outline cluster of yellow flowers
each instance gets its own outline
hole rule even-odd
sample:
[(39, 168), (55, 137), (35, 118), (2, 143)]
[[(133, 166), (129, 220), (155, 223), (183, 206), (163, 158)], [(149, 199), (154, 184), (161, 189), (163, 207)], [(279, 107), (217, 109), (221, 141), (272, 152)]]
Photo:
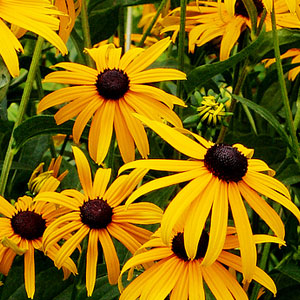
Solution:
[[(34, 171), (28, 183), (29, 193), (13, 204), (0, 196), (0, 268), (0, 272), (7, 276), (16, 255), (24, 255), (25, 288), (29, 298), (33, 298), (35, 291), (35, 274), (34, 249), (44, 252), (64, 274), (64, 278), (79, 272), (71, 256), (85, 238), (87, 242), (86, 263), (86, 295), (91, 296), (95, 287), (99, 241), (102, 248), (110, 284), (118, 284), (122, 300), (147, 299), (165, 299), (169, 294), (171, 299), (205, 299), (204, 281), (216, 299), (248, 299), (246, 288), (253, 279), (276, 295), (276, 287), (270, 276), (257, 266), (257, 244), (270, 242), (285, 246), (285, 229), (281, 218), (265, 199), (273, 200), (287, 209), (300, 221), (300, 211), (292, 201), (288, 189), (273, 177), (276, 173), (264, 162), (252, 157), (255, 151), (240, 144), (216, 144), (184, 128), (181, 119), (173, 110), (174, 105), (186, 106), (183, 100), (150, 84), (170, 80), (186, 80), (186, 74), (173, 68), (148, 68), (171, 44), (171, 38), (161, 38), (147, 49), (135, 47), (122, 54), (122, 49), (109, 43), (85, 50), (95, 63), (96, 68), (69, 62), (58, 63), (53, 67), (61, 69), (47, 75), (43, 81), (70, 85), (46, 95), (38, 104), (37, 112), (41, 113), (51, 107), (63, 104), (53, 117), (58, 125), (76, 117), (72, 134), (74, 142), (78, 145), (84, 129), (91, 119), (88, 141), (88, 154), (99, 167), (94, 175), (84, 152), (77, 146), (72, 147), (82, 191), (71, 189), (56, 191), (67, 172), (59, 173), (62, 157), (52, 161), (46, 172), (42, 164)], [(30, 1), (14, 1), (17, 5), (13, 7), (10, 0), (0, 0), (0, 30), (3, 34), (0, 52), (12, 76), (19, 76), (17, 51), (22, 51), (22, 46), (3, 20), (45, 37), (64, 54), (67, 50), (65, 44), (80, 9), (80, 1), (53, 1), (61, 12), (46, 0)], [(251, 25), (241, 1), (198, 1), (187, 6), (187, 27), (190, 51), (221, 35), (220, 60), (227, 59), (242, 30)], [(148, 159), (150, 151), (145, 125), (181, 154), (182, 159)], [(150, 202), (132, 202), (151, 191), (186, 182), (164, 210)], [(226, 113), (224, 104), (218, 104), (213, 96), (204, 96), (202, 106), (198, 108), (201, 118), (217, 124)], [(277, 12), (282, 15), (279, 26), (299, 27), (300, 23), (297, 17), (299, 6), (286, 2), (294, 15), (288, 13), (281, 0), (275, 0), (274, 4)], [(104, 165), (114, 134), (123, 162), (117, 177), (112, 179), (112, 170)], [(272, 229), (273, 235), (253, 234), (245, 203)], [(176, 9), (160, 20), (165, 32), (178, 30), (179, 11)], [(133, 255), (121, 269), (112, 237), (122, 243)], [(124, 289), (121, 275), (129, 270), (129, 278), (133, 278), (134, 268), (140, 266), (145, 270)], [(173, 173), (150, 181), (144, 179), (149, 170)], [(260, 4), (259, 17), (265, 7), (271, 11), (271, 1), (253, 1)], [(138, 225), (160, 224), (159, 229), (154, 233)], [(242, 273), (242, 285), (229, 269)], [(136, 148), (142, 159), (135, 160)], [(268, 28), (270, 20), (267, 15), (265, 22)], [(59, 29), (61, 39), (56, 33)]]

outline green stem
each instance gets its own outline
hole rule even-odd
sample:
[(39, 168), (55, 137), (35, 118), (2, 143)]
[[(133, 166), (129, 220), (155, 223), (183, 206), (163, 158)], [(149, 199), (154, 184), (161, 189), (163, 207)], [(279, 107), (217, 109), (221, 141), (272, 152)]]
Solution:
[(293, 116), (291, 110), (286, 86), (280, 56), (280, 52), (278, 35), (276, 27), (276, 22), (274, 2), (273, 3), (273, 8), (271, 13), (272, 27), (273, 36), (274, 50), (276, 62), (276, 66), (278, 75), (278, 79), (280, 87), (280, 90), (283, 102), (287, 125), (291, 138), (292, 145), (294, 154), (296, 158), (296, 163), (300, 166), (300, 152), (299, 145), (293, 121)]
[(143, 45), (147, 37), (148, 36), (149, 36), (151, 31), (161, 12), (163, 8), (166, 4), (168, 0), (162, 0), (161, 3), (158, 8), (156, 13), (147, 29), (144, 33), (139, 43), (138, 42), (138, 47), (144, 46)]
[[(179, 31), (178, 48), (178, 69), (182, 71), (184, 71), (184, 63), (185, 43), (185, 28), (186, 16), (186, 12), (187, 0), (180, 0), (180, 27)], [(182, 97), (182, 88), (183, 86), (182, 81), (178, 81), (177, 84), (177, 91), (176, 93), (178, 97)]]
[(118, 31), (119, 41), (119, 45), (122, 49), (123, 55), (125, 51), (125, 32), (124, 19), (125, 21), (124, 12), (124, 8), (122, 5), (119, 10), (119, 22)]
[[(83, 38), (84, 46), (86, 48), (92, 48), (92, 46), (90, 32), (88, 17), (87, 8), (87, 3), (86, 1), (82, 1), (81, 4), (81, 22)], [(95, 64), (92, 58), (88, 55), (86, 57), (86, 62), (89, 67), (95, 68)]]
[[(239, 75), (238, 80), (233, 92), (234, 95), (239, 95), (240, 93), (248, 73), (248, 67), (249, 61), (250, 60), (246, 59), (242, 70), (240, 74)], [(217, 139), (216, 143), (223, 143), (228, 127), (223, 125), (222, 126), (219, 135)], [(236, 106), (237, 100), (236, 100), (232, 98), (230, 106), (228, 111), (230, 112), (234, 112)], [(230, 123), (232, 116), (233, 115), (230, 115), (226, 117), (225, 121), (228, 125)]]
[[(263, 270), (265, 270), (269, 256), (270, 249), (271, 245), (271, 243), (266, 243), (264, 246), (262, 256), (259, 267)], [(260, 284), (255, 282), (251, 295), (250, 300), (257, 300), (258, 294), (261, 286)], [(270, 235), (272, 231), (269, 231)]]
[(39, 62), (42, 50), (44, 39), (39, 36), (37, 40), (32, 59), (25, 86), (24, 89), (21, 100), (17, 119), (14, 125), (11, 137), (8, 146), (0, 178), (0, 195), (4, 195), (5, 190), (10, 170), (14, 156), (17, 152), (17, 149), (14, 149), (13, 146), (14, 141), (13, 134), (14, 130), (20, 125), (24, 117), (25, 113), (32, 89), (33, 85), (39, 65)]

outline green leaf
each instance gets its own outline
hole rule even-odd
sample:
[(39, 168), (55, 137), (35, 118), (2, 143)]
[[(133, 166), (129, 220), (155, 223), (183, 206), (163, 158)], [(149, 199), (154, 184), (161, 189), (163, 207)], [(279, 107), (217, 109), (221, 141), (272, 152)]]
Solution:
[(5, 64), (1, 57), (0, 62), (0, 103), (4, 98), (6, 96), (10, 81), (11, 77)]
[(296, 281), (299, 283), (300, 283), (300, 270), (299, 266), (294, 263), (290, 263), (285, 265), (280, 266), (277, 270), (278, 270), (283, 274)]
[(250, 56), (250, 54), (254, 53), (264, 39), (265, 38), (265, 34), (263, 31), (256, 40), (247, 47), (235, 55), (231, 56), (229, 59), (211, 64), (207, 64), (198, 67), (193, 70), (188, 74), (186, 83), (184, 82), (185, 87), (188, 93), (194, 91), (192, 90), (201, 84), (202, 85), (214, 76), (221, 73), (230, 68)]
[[(72, 129), (74, 124), (74, 120), (67, 121), (61, 125), (57, 125), (55, 121), (53, 116), (43, 115), (33, 116), (33, 117), (29, 118), (23, 122), (15, 129), (13, 134), (15, 141), (14, 148), (19, 149), (25, 142), (34, 137), (38, 135), (45, 134), (63, 134), (72, 135)], [(82, 137), (83, 139), (87, 140), (88, 136), (89, 126), (86, 126), (83, 132)]]
[[(89, 20), (91, 36), (92, 44), (95, 44), (99, 42), (107, 39), (115, 33), (117, 29), (119, 22), (119, 10), (120, 6), (118, 5), (105, 6), (107, 7), (104, 9), (99, 9), (91, 12), (89, 16)], [(101, 22), (98, 21), (101, 20)]]
[[(250, 64), (255, 64), (259, 62), (264, 58), (274, 57), (273, 44), (273, 37), (272, 32), (266, 32), (262, 31), (256, 40), (254, 41), (248, 46), (236, 54), (224, 61), (217, 62), (212, 64), (207, 64), (196, 68), (187, 75), (187, 80), (184, 84), (187, 92), (189, 93), (198, 86), (203, 84), (214, 76), (223, 72), (233, 67), (233, 66), (247, 58), (249, 58)], [(300, 36), (300, 32), (296, 30), (282, 29), (278, 31), (278, 35), (280, 47), (282, 51), (286, 51), (293, 46), (296, 47), (296, 44), (299, 43)]]
[(257, 23), (257, 9), (253, 1), (254, 0), (242, 0), (245, 7), (250, 18), (251, 24), (251, 28), (252, 28), (256, 29), (254, 30), (256, 33)]
[(257, 113), (269, 123), (278, 133), (286, 144), (292, 149), (289, 138), (282, 126), (278, 121), (269, 111), (257, 104), (247, 99), (240, 96), (234, 95), (231, 96), (243, 104), (244, 104)]

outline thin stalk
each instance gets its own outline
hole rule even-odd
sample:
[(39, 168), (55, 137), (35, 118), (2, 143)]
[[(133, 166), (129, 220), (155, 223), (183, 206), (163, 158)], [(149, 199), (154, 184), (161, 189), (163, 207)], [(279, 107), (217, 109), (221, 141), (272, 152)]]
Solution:
[(138, 47), (144, 46), (143, 45), (147, 37), (148, 36), (149, 36), (151, 31), (161, 12), (163, 8), (166, 4), (168, 0), (162, 0), (161, 3), (158, 8), (156, 13), (147, 29), (144, 33), (139, 43), (138, 42)]
[(0, 195), (4, 195), (6, 187), (9, 174), (13, 160), (14, 156), (17, 152), (17, 149), (14, 149), (13, 146), (14, 141), (13, 134), (14, 130), (20, 125), (24, 117), (25, 113), (29, 100), (33, 85), (39, 65), (39, 62), (42, 51), (43, 44), (45, 39), (39, 36), (37, 40), (32, 59), (25, 86), (21, 99), (20, 104), (18, 115), (16, 122), (15, 122), (6, 153), (0, 178)]
[[(234, 95), (239, 95), (248, 73), (248, 67), (249, 61), (247, 58), (242, 69), (240, 76), (239, 74), (238, 80), (233, 92)], [(217, 139), (216, 143), (223, 143), (228, 127), (223, 125), (222, 126), (219, 135)], [(237, 100), (233, 99), (232, 98), (230, 106), (228, 111), (230, 112), (234, 112), (236, 106)], [(225, 122), (228, 124), (230, 123), (232, 116), (233, 115), (230, 115), (225, 118)]]
[(124, 8), (122, 5), (119, 10), (119, 22), (118, 31), (119, 41), (119, 45), (122, 49), (124, 55), (125, 43), (125, 34), (124, 17)]
[(131, 41), (132, 25), (132, 7), (128, 7), (127, 11), (127, 15), (126, 32), (126, 37), (125, 52), (126, 52), (130, 49)]
[(296, 163), (300, 166), (300, 152), (299, 145), (293, 121), (293, 116), (291, 110), (286, 86), (280, 56), (280, 52), (278, 35), (276, 27), (276, 20), (274, 2), (273, 3), (273, 8), (271, 13), (272, 27), (273, 36), (274, 50), (276, 62), (276, 66), (278, 75), (278, 79), (280, 87), (280, 90), (283, 102), (287, 125), (291, 138), (292, 145)]
[[(265, 270), (269, 256), (271, 245), (271, 243), (266, 243), (264, 246), (261, 260), (259, 266), (262, 270)], [(257, 300), (258, 294), (261, 286), (259, 283), (255, 283), (251, 294), (250, 300)], [(270, 229), (269, 234), (273, 233), (272, 232)]]
[[(184, 63), (185, 43), (185, 28), (186, 16), (186, 12), (187, 0), (180, 0), (180, 27), (179, 31), (178, 48), (178, 68), (180, 71), (184, 71)], [(182, 97), (182, 91), (183, 86), (182, 81), (177, 81), (177, 91), (176, 93), (178, 97)]]
[[(81, 8), (81, 22), (83, 37), (84, 47), (87, 48), (92, 48), (91, 38), (90, 34), (90, 30), (88, 18), (87, 6), (87, 2), (86, 1), (82, 1)], [(86, 62), (89, 67), (95, 68), (95, 64), (92, 58), (88, 55), (86, 57)]]

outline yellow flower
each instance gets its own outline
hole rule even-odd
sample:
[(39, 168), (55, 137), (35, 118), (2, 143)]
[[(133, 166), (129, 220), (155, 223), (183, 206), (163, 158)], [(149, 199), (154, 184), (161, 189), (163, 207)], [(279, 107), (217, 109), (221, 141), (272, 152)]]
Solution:
[[(287, 5), (290, 12), (294, 14), (297, 14), (297, 16), (300, 20), (300, 7), (299, 9), (300, 1), (298, 0), (285, 0), (285, 4)], [(272, 11), (273, 3), (274, 0), (262, 0), (265, 6), (268, 11)]]
[(156, 43), (146, 50), (139, 48), (131, 49), (121, 57), (122, 48), (115, 48), (113, 44), (86, 50), (96, 63), (97, 70), (74, 63), (60, 63), (55, 66), (63, 68), (67, 71), (57, 71), (46, 76), (44, 82), (53, 82), (71, 84), (76, 86), (63, 88), (48, 95), (42, 99), (38, 106), (38, 113), (52, 106), (69, 102), (54, 115), (57, 125), (77, 116), (73, 129), (73, 140), (78, 143), (83, 130), (89, 120), (93, 117), (89, 134), (89, 154), (96, 163), (101, 164), (106, 157), (114, 128), (121, 155), (125, 162), (134, 160), (135, 154), (135, 144), (143, 159), (149, 154), (149, 146), (147, 136), (142, 123), (133, 117), (131, 113), (136, 112), (155, 120), (164, 119), (176, 126), (182, 126), (179, 118), (172, 110), (174, 104), (185, 105), (182, 100), (155, 87), (145, 84), (153, 82), (159, 82), (167, 80), (177, 80), (186, 79), (186, 74), (174, 69), (158, 68), (143, 70), (157, 59), (170, 44), (170, 40), (166, 38)]
[[(300, 63), (300, 49), (294, 48), (292, 49), (290, 49), (286, 52), (280, 56), (282, 60), (283, 59), (293, 57), (291, 63), (296, 64), (296, 63)], [(296, 78), (300, 71), (300, 66), (298, 66), (289, 71), (288, 75), (288, 79), (292, 81)], [(267, 59), (263, 61), (266, 62), (265, 67), (268, 67), (275, 62), (275, 59)]]
[[(246, 293), (234, 276), (230, 273), (227, 267), (231, 268), (239, 272), (242, 270), (242, 262), (239, 256), (231, 253), (227, 250), (238, 247), (238, 242), (235, 236), (228, 234), (224, 246), (214, 262), (209, 266), (202, 264), (203, 258), (207, 249), (209, 241), (209, 236), (206, 231), (202, 232), (196, 255), (193, 259), (190, 258), (184, 248), (185, 232), (179, 226), (173, 232), (168, 244), (163, 243), (159, 229), (154, 235), (152, 239), (145, 243), (140, 251), (126, 262), (122, 269), (119, 281), (119, 288), (122, 292), (119, 300), (134, 300), (138, 299), (151, 300), (149, 299), (164, 300), (170, 293), (170, 299), (191, 300), (205, 299), (205, 294), (204, 281), (217, 300), (225, 299), (230, 300), (236, 299), (241, 300), (247, 300), (248, 298)], [(123, 290), (122, 283), (122, 274), (130, 268), (129, 276), (135, 266), (153, 261), (153, 265), (137, 277)], [(276, 287), (272, 279), (262, 270), (255, 265), (253, 279), (261, 284), (268, 289), (274, 294), (276, 294)], [(275, 237), (265, 235), (254, 235), (255, 243), (270, 242), (283, 243)]]
[(68, 173), (68, 170), (66, 170), (61, 174), (58, 176), (59, 171), (62, 160), (62, 156), (60, 156), (56, 159), (52, 158), (47, 171), (44, 172), (43, 169), (44, 163), (40, 163), (39, 165), (33, 172), (28, 183), (28, 188), (31, 194), (34, 195), (40, 192), (54, 190), (56, 190), (63, 179)]
[[(27, 196), (20, 197), (13, 207), (7, 200), (0, 196), (0, 213), (5, 216), (0, 218), (0, 235), (1, 239), (0, 250), (0, 272), (7, 276), (16, 255), (24, 255), (24, 273), (25, 289), (29, 298), (33, 298), (35, 291), (35, 270), (34, 249), (42, 251), (42, 237), (45, 230), (54, 219), (61, 214), (65, 213), (66, 209), (57, 209), (55, 205), (47, 203), (36, 203), (31, 197)], [(62, 264), (65, 278), (72, 272), (73, 274), (77, 273), (76, 266), (72, 260), (69, 258)], [(46, 254), (53, 261), (59, 249), (58, 244), (54, 243)]]
[(154, 204), (143, 202), (131, 205), (128, 209), (123, 205), (119, 205), (133, 190), (147, 171), (141, 170), (137, 170), (129, 175), (124, 175), (119, 177), (107, 188), (111, 173), (111, 169), (105, 169), (99, 168), (96, 173), (92, 184), (90, 167), (86, 158), (80, 149), (73, 146), (73, 150), (78, 171), (79, 178), (84, 192), (83, 194), (75, 190), (66, 190), (60, 193), (48, 192), (38, 194), (35, 201), (46, 201), (64, 206), (72, 211), (57, 219), (46, 231), (43, 239), (45, 253), (55, 243), (71, 232), (76, 232), (62, 246), (55, 259), (55, 264), (59, 269), (65, 262), (84, 238), (88, 236), (88, 245), (86, 261), (86, 287), (88, 292), (88, 296), (92, 295), (96, 278), (96, 272), (98, 253), (98, 242), (100, 241), (102, 247), (107, 269), (109, 282), (116, 285), (120, 271), (119, 261), (111, 236), (115, 238), (125, 245), (132, 254), (146, 241), (147, 241), (152, 233), (146, 229), (138, 227), (132, 224), (151, 224), (160, 222), (162, 215), (162, 210)]
[[(161, 223), (162, 231), (162, 238), (165, 243), (169, 242), (171, 233), (178, 220), (185, 211), (189, 212), (185, 226), (185, 245), (188, 255), (193, 259), (196, 255), (198, 242), (200, 238), (201, 231), (211, 210), (210, 242), (203, 261), (203, 265), (209, 265), (217, 258), (224, 244), (228, 219), (228, 206), (230, 206), (240, 245), (244, 279), (251, 281), (256, 263), (256, 250), (253, 238), (252, 231), (243, 199), (247, 202), (252, 209), (262, 218), (280, 239), (284, 239), (284, 226), (276, 211), (259, 195), (261, 194), (279, 203), (288, 209), (300, 220), (300, 212), (291, 199), (287, 188), (277, 180), (271, 177), (276, 173), (260, 160), (251, 158), (254, 151), (239, 144), (231, 146), (223, 144), (214, 144), (193, 133), (181, 129), (177, 130), (166, 125), (135, 115), (178, 151), (190, 158), (189, 160), (150, 159), (131, 162), (121, 167), (119, 172), (132, 168), (145, 168), (165, 171), (176, 172), (176, 174), (153, 180), (143, 185), (132, 194), (127, 201), (127, 205), (144, 194), (156, 189), (184, 182), (189, 182), (175, 197), (168, 206), (165, 212)], [(196, 141), (188, 137), (184, 133), (192, 135)]]
[(18, 57), (16, 52), (22, 52), (23, 48), (21, 44), (6, 24), (9, 23), (33, 32), (45, 38), (52, 44), (59, 49), (63, 55), (67, 53), (67, 49), (65, 45), (58, 35), (54, 32), (59, 28), (59, 21), (55, 16), (63, 14), (58, 11), (46, 0), (35, 0), (34, 2), (27, 0), (18, 0), (14, 1), (8, 0), (1, 0), (0, 5), (0, 28), (1, 36), (0, 53), (11, 75), (15, 77), (19, 75), (19, 66)]
[(208, 125), (212, 123), (215, 127), (218, 123), (222, 123), (223, 118), (226, 114), (226, 108), (224, 103), (216, 101), (216, 97), (212, 95), (207, 95), (209, 96), (204, 96), (202, 97), (203, 99), (201, 103), (201, 106), (197, 108), (198, 113), (199, 111), (199, 116), (201, 116), (200, 122), (201, 121), (202, 122), (206, 121)]
[[(224, 60), (228, 58), (232, 48), (237, 41), (242, 31), (247, 27), (251, 28), (251, 23), (247, 12), (242, 0), (224, 0), (224, 2), (206, 1), (198, 1), (200, 7), (194, 2), (187, 5), (186, 29), (189, 33), (189, 51), (194, 53), (195, 45), (199, 47), (216, 38), (221, 37), (220, 52), (220, 60)], [(275, 7), (277, 27), (300, 28), (300, 22), (296, 16), (290, 14), (284, 0), (275, 0)], [(162, 22), (165, 27), (161, 32), (173, 31), (178, 33), (179, 25), (179, 19), (180, 9), (175, 9)], [(258, 23), (264, 7), (260, 0), (255, 0), (254, 3), (256, 6), (258, 14)], [(270, 14), (267, 14), (265, 22), (267, 32), (272, 29)]]
[(58, 10), (63, 12), (66, 14), (64, 15), (60, 15), (59, 17), (60, 21), (59, 30), (59, 35), (65, 43), (66, 43), (73, 28), (75, 23), (76, 17), (79, 15), (81, 7), (81, 0), (55, 0), (54, 6), (55, 5), (58, 9)]

